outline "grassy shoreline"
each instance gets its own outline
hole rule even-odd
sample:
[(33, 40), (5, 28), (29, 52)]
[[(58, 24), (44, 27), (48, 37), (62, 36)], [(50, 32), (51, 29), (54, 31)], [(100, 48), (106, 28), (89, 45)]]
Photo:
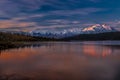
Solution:
[(36, 42), (50, 41), (56, 41), (54, 39), (50, 39), (41, 37), (35, 37), (24, 35), (17, 34), (5, 33), (0, 32), (0, 50), (14, 48), (22, 47), (26, 46), (30, 46), (31, 45), (26, 43), (31, 42), (35, 42), (38, 41)]
[[(6, 42), (1, 42), (0, 40), (0, 50), (9, 49), (16, 48), (25, 47), (33, 45), (33, 43), (37, 45), (38, 43), (45, 42), (49, 42), (47, 41), (21, 41), (17, 42), (19, 41), (12, 42), (14, 41)], [(51, 42), (52, 42), (52, 41), (51, 40)], [(54, 41), (53, 40), (53, 42), (54, 42)], [(37, 42), (37, 43), (36, 44), (36, 42)]]
[(0, 42), (0, 50), (8, 49), (13, 48), (17, 48), (21, 47), (30, 46), (32, 44), (27, 44), (27, 42)]

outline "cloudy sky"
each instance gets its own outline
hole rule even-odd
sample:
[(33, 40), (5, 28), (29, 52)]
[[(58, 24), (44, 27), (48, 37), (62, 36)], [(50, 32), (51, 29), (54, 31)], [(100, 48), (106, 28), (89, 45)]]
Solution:
[(26, 30), (43, 29), (47, 29), (51, 30), (56, 29), (64, 29), (77, 27), (81, 28), (89, 26), (94, 24), (101, 23), (99, 24), (105, 23), (110, 25), (116, 28), (119, 28), (120, 22), (120, 1), (118, 0), (0, 0), (0, 28), (16, 30), (16, 29), (21, 30)]

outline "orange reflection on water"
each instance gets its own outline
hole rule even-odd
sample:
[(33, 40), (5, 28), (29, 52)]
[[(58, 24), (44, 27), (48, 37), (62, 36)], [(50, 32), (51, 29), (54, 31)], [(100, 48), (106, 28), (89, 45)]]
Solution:
[[(37, 50), (37, 47), (34, 51), (34, 48), (26, 48), (28, 47), (24, 48), (14, 49), (3, 51), (2, 50), (2, 54), (0, 56), (0, 60), (14, 60), (18, 59), (16, 60), (21, 59), (22, 60), (23, 59), (27, 59), (25, 58), (31, 57), (35, 55), (37, 55), (38, 51), (39, 53), (39, 47)], [(41, 49), (41, 52), (45, 50)]]
[(111, 48), (98, 46), (92, 45), (84, 45), (83, 48), (83, 52), (84, 54), (96, 57), (105, 57), (111, 54), (112, 54), (112, 49)]

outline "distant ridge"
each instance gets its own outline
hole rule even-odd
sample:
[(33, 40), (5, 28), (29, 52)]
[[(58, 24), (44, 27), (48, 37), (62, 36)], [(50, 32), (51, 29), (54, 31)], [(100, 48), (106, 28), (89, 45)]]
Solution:
[(120, 32), (105, 32), (103, 33), (88, 34), (80, 34), (75, 36), (63, 38), (60, 40), (67, 41), (95, 41), (108, 40), (120, 40)]

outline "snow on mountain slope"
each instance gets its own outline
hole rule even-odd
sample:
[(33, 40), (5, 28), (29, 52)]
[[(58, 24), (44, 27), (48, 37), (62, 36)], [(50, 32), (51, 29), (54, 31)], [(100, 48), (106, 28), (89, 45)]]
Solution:
[(105, 24), (101, 25), (100, 24), (96, 24), (94, 25), (83, 29), (82, 32), (87, 34), (94, 33), (99, 33), (108, 32), (112, 32), (117, 31), (117, 30)]
[(71, 29), (57, 30), (35, 30), (30, 32), (31, 35), (34, 36), (48, 37), (51, 38), (60, 38), (72, 36), (76, 35), (81, 34), (81, 28), (73, 28)]
[(100, 33), (109, 32), (113, 32), (117, 31), (117, 30), (111, 27), (106, 25), (107, 24), (99, 25), (101, 24), (96, 24), (94, 25), (83, 29), (79, 28), (75, 28), (60, 30), (41, 30), (37, 29), (30, 32), (30, 35), (35, 36), (43, 37), (54, 38), (61, 38), (68, 37), (81, 34), (93, 34)]

